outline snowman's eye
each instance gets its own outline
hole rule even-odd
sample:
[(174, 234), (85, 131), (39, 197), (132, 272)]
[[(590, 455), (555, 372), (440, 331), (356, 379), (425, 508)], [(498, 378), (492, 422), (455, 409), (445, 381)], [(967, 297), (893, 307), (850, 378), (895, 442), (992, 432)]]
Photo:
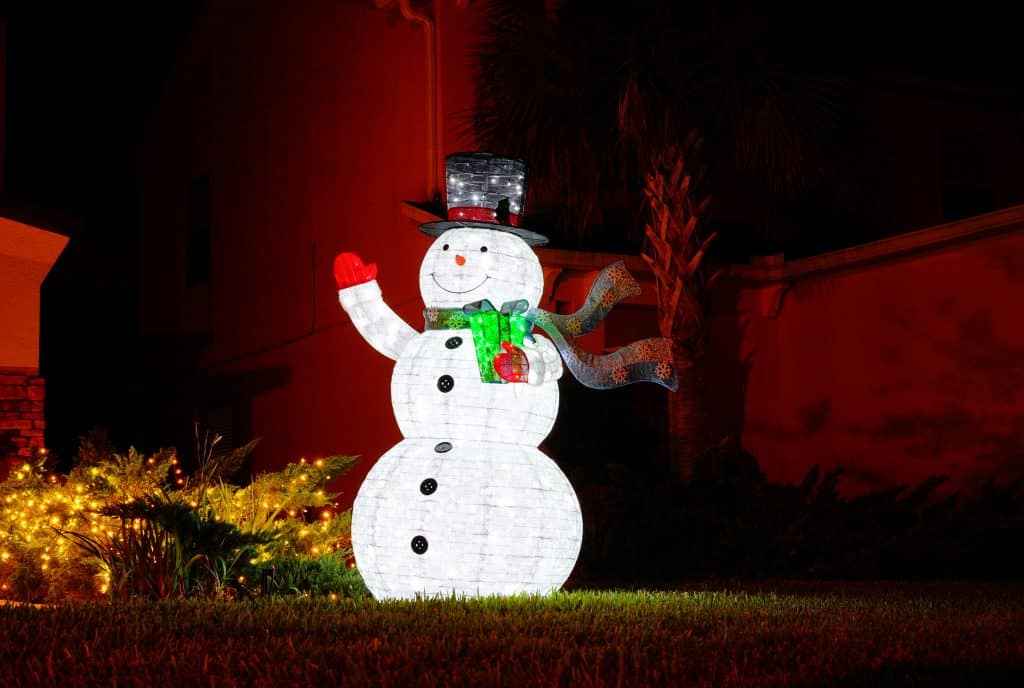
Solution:
[(448, 244), (444, 244), (442, 248), (442, 250), (446, 251), (449, 249), (449, 245)]
[(487, 252), (488, 248), (486, 246), (482, 246), (480, 249), (480, 252)]

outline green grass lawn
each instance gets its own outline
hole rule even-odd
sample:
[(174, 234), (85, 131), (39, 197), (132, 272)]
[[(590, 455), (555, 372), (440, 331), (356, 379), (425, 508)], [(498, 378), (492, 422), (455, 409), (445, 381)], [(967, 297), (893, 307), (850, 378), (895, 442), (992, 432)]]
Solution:
[(399, 603), (356, 601), (269, 600), (246, 603), (77, 604), (54, 607), (0, 606), (0, 685), (233, 686), (345, 685), (390, 686), (464, 685), (547, 686), (693, 685), (710, 686), (835, 685), (1024, 685), (1024, 586), (955, 584), (785, 584), (746, 585), (741, 590), (703, 586), (687, 592), (569, 592), (547, 598)]

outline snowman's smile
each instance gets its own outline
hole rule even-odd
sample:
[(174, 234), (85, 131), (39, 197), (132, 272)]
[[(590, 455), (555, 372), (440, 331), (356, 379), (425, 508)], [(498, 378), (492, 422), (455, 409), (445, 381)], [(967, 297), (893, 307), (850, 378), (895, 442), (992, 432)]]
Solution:
[(475, 291), (475, 290), (480, 288), (490, 277), (489, 275), (485, 275), (483, 280), (478, 284), (470, 289), (459, 291), (446, 288), (437, 280), (435, 273), (430, 273), (431, 277), (437, 286), (448, 293), (457, 294), (464, 294)]

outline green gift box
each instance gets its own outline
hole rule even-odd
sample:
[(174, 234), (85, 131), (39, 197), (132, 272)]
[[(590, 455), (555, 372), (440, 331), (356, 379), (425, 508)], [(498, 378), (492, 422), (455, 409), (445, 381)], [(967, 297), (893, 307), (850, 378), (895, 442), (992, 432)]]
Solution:
[(500, 377), (494, 367), (494, 357), (504, 352), (501, 343), (510, 342), (521, 349), (524, 339), (533, 328), (533, 322), (522, 314), (527, 310), (528, 305), (525, 299), (506, 303), (497, 311), (489, 301), (484, 300), (467, 306), (463, 309), (469, 320), (481, 378), (483, 382), (503, 384), (507, 382)]

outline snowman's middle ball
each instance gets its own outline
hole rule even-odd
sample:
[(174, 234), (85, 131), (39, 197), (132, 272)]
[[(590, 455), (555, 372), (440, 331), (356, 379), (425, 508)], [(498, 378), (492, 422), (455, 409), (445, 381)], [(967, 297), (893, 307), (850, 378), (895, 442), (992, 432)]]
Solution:
[[(392, 377), (392, 402), (399, 427), (405, 437), (504, 442), (536, 446), (549, 434), (558, 411), (559, 390), (556, 382), (541, 385), (482, 383), (470, 331), (430, 330), (412, 339), (399, 356)], [(510, 301), (525, 299), (531, 308), (538, 305), (543, 291), (543, 272), (536, 254), (526, 242), (514, 234), (490, 229), (461, 227), (445, 231), (429, 248), (420, 268), (420, 287), (426, 308), (459, 308), (487, 298), (496, 309)]]

